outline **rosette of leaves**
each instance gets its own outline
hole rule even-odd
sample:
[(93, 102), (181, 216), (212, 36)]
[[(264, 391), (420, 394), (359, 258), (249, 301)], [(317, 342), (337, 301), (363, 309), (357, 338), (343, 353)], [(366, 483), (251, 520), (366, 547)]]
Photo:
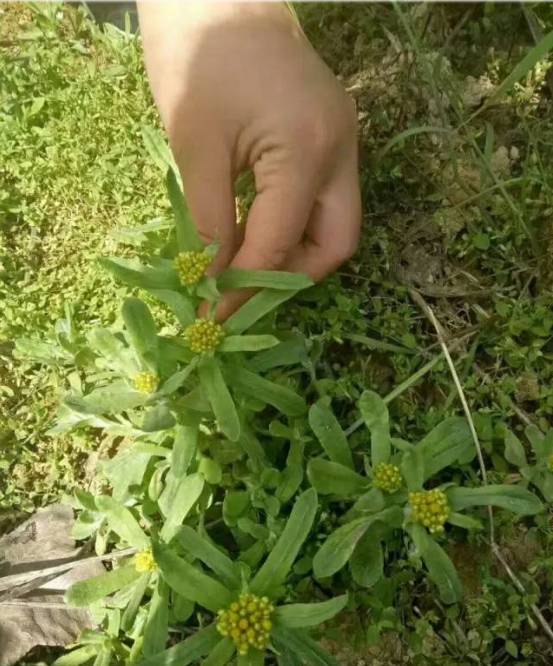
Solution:
[[(470, 530), (482, 528), (478, 518), (462, 513), (465, 509), (484, 506), (497, 506), (521, 515), (531, 515), (543, 510), (538, 497), (519, 485), (492, 485), (469, 488), (450, 483), (439, 486), (433, 480), (441, 470), (453, 465), (468, 463), (475, 455), (471, 434), (465, 419), (454, 417), (444, 420), (416, 445), (391, 437), (388, 407), (376, 393), (366, 390), (359, 401), (360, 412), (370, 433), (370, 455), (366, 456), (366, 469), (361, 472), (355, 466), (346, 437), (326, 403), (316, 404), (310, 411), (310, 423), (328, 458), (316, 457), (308, 461), (307, 472), (311, 483), (321, 495), (326, 495), (330, 501), (349, 501), (353, 504), (341, 519), (342, 524), (327, 539), (314, 557), (313, 570), (318, 578), (330, 577), (348, 564), (352, 578), (361, 586), (370, 587), (384, 575), (384, 544), (395, 530), (403, 530), (411, 540), (445, 603), (452, 603), (460, 599), (462, 592), (460, 580), (453, 564), (438, 540), (446, 523)], [(388, 465), (401, 475), (402, 483), (383, 489), (376, 477), (376, 470)], [(429, 514), (419, 510), (419, 500), (428, 501)]]
[(545, 434), (533, 425), (525, 427), (525, 435), (530, 444), (534, 459), (533, 463), (529, 461), (525, 448), (519, 438), (510, 429), (505, 429), (504, 439), (505, 443), (505, 459), (512, 464), (519, 468), (520, 473), (526, 482), (538, 488), (545, 499), (549, 502), (553, 502), (553, 430), (548, 430)]
[[(290, 388), (262, 377), (257, 369), (297, 361), (302, 351), (287, 340), (280, 340), (271, 333), (250, 332), (260, 319), (312, 282), (305, 276), (285, 272), (228, 270), (215, 278), (198, 272), (205, 264), (192, 263), (190, 281), (182, 282), (182, 265), (174, 262), (180, 257), (197, 254), (205, 257), (214, 252), (214, 247), (204, 247), (190, 216), (174, 170), (168, 168), (167, 182), (176, 228), (174, 245), (165, 250), (165, 256), (150, 257), (147, 264), (119, 259), (106, 259), (101, 262), (118, 279), (129, 286), (142, 289), (169, 307), (184, 332), (180, 336), (161, 336), (148, 306), (141, 298), (131, 297), (125, 300), (122, 310), (125, 331), (115, 333), (106, 329), (95, 329), (88, 337), (90, 348), (97, 357), (96, 389), (88, 393), (78, 390), (65, 401), (65, 407), (55, 432), (77, 425), (89, 425), (136, 436), (167, 429), (175, 424), (175, 415), (190, 410), (201, 414), (212, 413), (221, 431), (233, 442), (240, 437), (241, 419), (236, 404), (237, 400), (272, 406), (284, 414), (294, 417), (302, 415), (307, 410), (304, 399)], [(242, 288), (261, 289), (222, 325), (211, 318), (222, 292)], [(204, 319), (196, 317), (197, 308), (202, 301), (209, 303), (210, 314)], [(254, 364), (249, 353), (267, 351), (261, 366)], [(126, 416), (111, 418), (126, 411)]]
[[(111, 637), (118, 638), (113, 626), (126, 632), (129, 658), (143, 666), (202, 663), (206, 666), (223, 665), (235, 658), (240, 666), (264, 664), (266, 650), (273, 651), (279, 664), (295, 663), (336, 666), (337, 662), (305, 632), (332, 617), (343, 609), (348, 601), (346, 595), (317, 603), (278, 604), (286, 590), (286, 582), (291, 568), (312, 527), (318, 507), (317, 493), (310, 488), (299, 496), (276, 543), (260, 567), (253, 571), (242, 561), (233, 560), (221, 546), (216, 546), (205, 529), (180, 526), (168, 539), (148, 538), (128, 509), (103, 497), (99, 509), (104, 511), (112, 529), (118, 533), (124, 542), (135, 546), (141, 555), (98, 577), (74, 584), (67, 593), (68, 602), (77, 606), (90, 606), (111, 597), (104, 605), (110, 608)], [(235, 617), (241, 628), (241, 635), (229, 635), (226, 618), (245, 594), (251, 600), (260, 602), (269, 610), (260, 628), (246, 611)], [(182, 623), (194, 617), (202, 619), (200, 629), (187, 639), (166, 649), (170, 622)], [(241, 643), (248, 632), (252, 633), (251, 644)], [(114, 661), (105, 663), (120, 663), (113, 652), (109, 654)], [(84, 646), (80, 646), (75, 653), (85, 654)], [(149, 597), (146, 605), (141, 606), (144, 596)], [(67, 661), (76, 665), (85, 661)]]

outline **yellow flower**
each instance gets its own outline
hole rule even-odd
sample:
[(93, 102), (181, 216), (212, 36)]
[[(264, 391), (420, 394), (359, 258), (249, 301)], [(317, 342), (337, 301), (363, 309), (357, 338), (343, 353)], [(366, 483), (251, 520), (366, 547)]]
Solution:
[(211, 320), (205, 319), (197, 319), (194, 323), (188, 326), (184, 332), (184, 337), (190, 349), (196, 353), (203, 353), (213, 351), (220, 345), (225, 335), (224, 330), (221, 325)]
[(151, 550), (147, 549), (136, 554), (134, 559), (135, 567), (137, 571), (143, 573), (156, 571), (158, 567), (156, 563)]
[(148, 372), (139, 372), (134, 378), (133, 382), (135, 390), (145, 393), (154, 393), (158, 386), (158, 377), (154, 373)]
[(180, 280), (183, 285), (190, 286), (198, 283), (201, 278), (212, 261), (212, 258), (205, 250), (200, 252), (194, 251), (188, 251), (179, 253), (175, 259), (174, 262)]
[(553, 454), (551, 454), (548, 458), (547, 465), (549, 470), (553, 472)]
[(413, 519), (429, 529), (430, 533), (442, 533), (444, 530), (444, 524), (448, 518), (450, 511), (445, 493), (439, 489), (434, 489), (429, 491), (413, 492), (409, 493), (409, 500), (412, 510)]
[(386, 492), (391, 493), (395, 492), (402, 486), (403, 480), (399, 469), (396, 465), (384, 463), (380, 463), (375, 466), (373, 473), (373, 486)]
[(239, 654), (245, 656), (251, 647), (264, 651), (267, 647), (272, 626), (271, 616), (275, 608), (266, 597), (261, 598), (252, 594), (242, 594), (237, 602), (232, 603), (229, 608), (218, 612), (217, 629), (221, 635), (230, 637), (233, 641)]

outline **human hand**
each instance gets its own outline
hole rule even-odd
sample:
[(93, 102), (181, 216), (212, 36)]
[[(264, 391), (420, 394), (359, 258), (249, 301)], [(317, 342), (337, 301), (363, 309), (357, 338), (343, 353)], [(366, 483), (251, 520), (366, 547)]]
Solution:
[[(323, 278), (351, 256), (358, 244), (361, 213), (357, 160), (356, 117), (354, 106), (336, 78), (318, 57), (285, 4), (258, 3), (182, 2), (139, 3), (139, 17), (150, 84), (178, 165), (192, 215), (205, 242), (219, 241), (220, 249), (211, 269), (214, 274), (229, 266), (245, 269), (277, 269), (307, 273), (316, 281)], [(237, 225), (233, 187), (237, 175), (251, 167), (255, 178), (256, 195), (245, 225)], [(226, 294), (216, 315), (223, 320), (249, 296), (236, 292)]]

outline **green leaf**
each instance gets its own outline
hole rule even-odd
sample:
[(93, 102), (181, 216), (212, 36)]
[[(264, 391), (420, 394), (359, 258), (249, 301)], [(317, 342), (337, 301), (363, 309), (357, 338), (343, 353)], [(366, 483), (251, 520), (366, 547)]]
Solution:
[(391, 452), (391, 441), (389, 425), (389, 416), (387, 407), (383, 400), (375, 392), (369, 391), (364, 391), (358, 403), (361, 414), (366, 426), (369, 430), (371, 434), (371, 463), (374, 466), (382, 462), (388, 462)]
[(194, 322), (196, 317), (195, 310), (191, 302), (186, 296), (179, 292), (167, 289), (149, 289), (149, 291), (154, 297), (168, 306), (175, 316), (182, 327), (185, 328)]
[(145, 148), (155, 165), (165, 174), (168, 167), (172, 168), (178, 175), (178, 169), (170, 149), (165, 140), (161, 132), (156, 128), (149, 126), (143, 126), (141, 129), (142, 137)]
[(298, 290), (280, 291), (282, 290), (264, 289), (248, 300), (243, 306), (227, 319), (225, 323), (225, 328), (228, 334), (241, 334), (264, 316), (280, 305), (294, 296)]
[(524, 447), (518, 438), (510, 429), (506, 429), (504, 438), (505, 442), (505, 459), (512, 464), (518, 467), (525, 467), (528, 463)]
[(166, 181), (168, 193), (172, 208), (175, 220), (176, 228), (177, 243), (179, 251), (201, 251), (204, 247), (194, 223), (192, 219), (182, 191), (174, 171), (170, 168), (167, 173)]
[(293, 508), (283, 531), (266, 560), (255, 576), (249, 587), (254, 594), (262, 595), (273, 589), (280, 587), (284, 582), (301, 548), (311, 529), (318, 506), (317, 495), (314, 489), (309, 489), (301, 494)]
[(172, 429), (176, 422), (174, 415), (166, 404), (158, 403), (145, 411), (141, 428), (145, 432), (157, 432)]
[(143, 573), (137, 581), (129, 601), (123, 613), (121, 620), (121, 629), (124, 631), (130, 631), (135, 620), (139, 608), (149, 583), (151, 577), (151, 573)]
[(147, 290), (166, 290), (177, 291), (181, 287), (177, 273), (171, 265), (164, 265), (155, 268), (143, 265), (135, 260), (127, 260), (117, 257), (112, 258), (103, 258), (99, 259), (100, 265), (112, 274), (116, 279), (125, 284), (132, 287), (138, 287)]
[(353, 461), (349, 444), (347, 439), (338, 421), (331, 410), (323, 401), (320, 400), (310, 408), (308, 416), (309, 420), (309, 424), (324, 450), (332, 461), (340, 464), (353, 470)]
[(294, 463), (287, 463), (281, 475), (280, 483), (275, 492), (275, 497), (282, 503), (288, 502), (295, 494), (299, 488), (303, 480), (304, 472), (302, 465)]
[(250, 649), (246, 655), (238, 655), (236, 662), (237, 666), (264, 666), (265, 660), (265, 652), (260, 651), (256, 649)]
[(443, 602), (449, 604), (454, 603), (460, 600), (462, 596), (462, 586), (455, 568), (450, 559), (445, 552), (431, 536), (426, 531), (421, 525), (412, 525), (408, 530), (423, 561), (428, 570), (430, 579), (437, 585), (440, 596)]
[(228, 607), (233, 599), (233, 594), (220, 583), (183, 559), (167, 548), (154, 543), (154, 555), (163, 577), (172, 589), (184, 597), (199, 604), (205, 608), (215, 613), (220, 609)]
[(130, 545), (140, 550), (148, 549), (150, 542), (134, 517), (130, 510), (111, 497), (107, 496), (96, 497), (96, 503), (97, 509), (105, 515), (110, 529), (116, 533), (121, 539)]
[(306, 349), (306, 342), (304, 337), (297, 334), (291, 339), (284, 340), (274, 347), (258, 354), (249, 361), (249, 366), (252, 371), (260, 373), (278, 367), (305, 363), (308, 359), (308, 355)]
[(198, 439), (198, 426), (193, 426), (177, 425), (175, 428), (175, 434), (171, 458), (171, 470), (174, 477), (179, 478), (185, 475), (196, 454)]
[(410, 137), (425, 133), (435, 134), (446, 133), (452, 133), (451, 129), (438, 126), (433, 126), (423, 125), (407, 129), (401, 132), (390, 139), (379, 152), (379, 160), (381, 160), (394, 146), (403, 142)]
[(122, 310), (122, 315), (133, 347), (140, 357), (149, 363), (157, 358), (158, 346), (157, 328), (148, 306), (141, 300), (137, 298), (127, 298), (124, 302)]
[(144, 628), (144, 639), (142, 649), (143, 657), (152, 657), (165, 649), (168, 638), (169, 604), (169, 591), (164, 581), (159, 577), (149, 605), (148, 616)]
[(453, 525), (469, 530), (479, 530), (483, 529), (483, 525), (478, 519), (455, 512), (451, 512), (448, 517), (447, 522), (452, 525)]
[(536, 425), (532, 424), (525, 428), (525, 434), (528, 439), (537, 458), (543, 458), (547, 453), (547, 449), (545, 443), (545, 439), (543, 434), (539, 428)]
[(309, 638), (305, 631), (289, 629), (276, 623), (272, 632), (272, 638), (276, 648), (280, 652), (285, 652), (289, 651), (299, 658), (299, 663), (311, 666), (340, 666), (338, 661), (324, 650), (320, 645), (310, 638)]
[(424, 463), (424, 480), (429, 479), (443, 469), (461, 460), (465, 461), (467, 457), (475, 454), (474, 444), (466, 419), (461, 417), (451, 417), (438, 424), (416, 447), (422, 455)]
[(79, 666), (88, 662), (96, 655), (97, 646), (87, 645), (72, 651), (60, 657), (53, 662), (51, 666)]
[(202, 666), (223, 666), (228, 663), (233, 656), (236, 650), (233, 641), (229, 638), (222, 638), (219, 643), (215, 646), (209, 654), (209, 656), (202, 661)]
[(379, 488), (372, 488), (360, 496), (348, 512), (344, 516), (344, 520), (349, 522), (352, 519), (360, 517), (369, 513), (376, 513), (382, 510), (385, 506), (386, 502), (384, 494)]
[(100, 600), (110, 595), (137, 580), (142, 575), (135, 569), (134, 565), (129, 565), (120, 567), (94, 577), (74, 583), (68, 590), (65, 596), (65, 600), (68, 605), (75, 607), (87, 607)]
[(91, 414), (96, 415), (120, 413), (124, 411), (142, 406), (149, 400), (150, 396), (141, 393), (132, 389), (123, 381), (118, 381), (106, 386), (97, 388), (87, 395), (81, 397), (70, 395), (65, 398), (65, 404), (73, 410), (81, 414)]
[(175, 477), (169, 473), (167, 480), (167, 484), (158, 501), (160, 508), (165, 516), (165, 521), (159, 535), (164, 541), (168, 542), (174, 537), (182, 523), (192, 508), (198, 500), (204, 488), (204, 479), (198, 474), (187, 476)]
[(230, 526), (236, 525), (237, 520), (242, 516), (250, 506), (250, 495), (248, 491), (227, 491), (223, 503), (223, 518), (225, 523)]
[(275, 614), (275, 620), (284, 626), (291, 629), (308, 627), (315, 627), (329, 620), (341, 611), (346, 606), (348, 599), (348, 594), (330, 599), (326, 601), (317, 603), (291, 604), (277, 607)]
[(371, 587), (381, 579), (383, 575), (384, 561), (382, 546), (380, 541), (371, 531), (367, 531), (358, 542), (350, 559), (350, 568), (352, 576), (355, 582), (362, 587)]
[(210, 568), (227, 587), (231, 589), (236, 589), (240, 588), (241, 582), (240, 570), (234, 562), (210, 541), (198, 534), (195, 530), (188, 526), (182, 526), (177, 532), (176, 537), (184, 550)]
[(190, 637), (159, 654), (139, 662), (138, 666), (188, 666), (196, 662), (213, 650), (222, 639), (214, 624), (212, 624), (198, 631)]
[(165, 457), (171, 452), (167, 449), (142, 442), (136, 442), (125, 447), (112, 458), (101, 463), (101, 467), (102, 471), (109, 481), (113, 489), (113, 498), (119, 500), (124, 499), (130, 485), (139, 485), (142, 481), (147, 467), (152, 457)]
[(474, 488), (450, 487), (446, 491), (450, 507), (456, 512), (472, 506), (496, 506), (521, 515), (533, 515), (543, 511), (543, 506), (538, 497), (526, 489), (519, 486), (505, 485), (491, 485)]
[(367, 490), (369, 483), (367, 479), (345, 466), (319, 458), (314, 458), (309, 461), (307, 468), (307, 474), (310, 482), (315, 489), (323, 495), (328, 494), (335, 495), (339, 497), (353, 497)]
[(425, 469), (422, 451), (417, 446), (411, 450), (403, 454), (401, 461), (400, 468), (402, 475), (405, 480), (408, 491), (417, 491), (422, 489), (425, 477)]
[(240, 422), (234, 402), (226, 384), (218, 362), (213, 358), (204, 358), (198, 367), (198, 373), (201, 385), (208, 399), (211, 406), (219, 427), (226, 437), (232, 441), (237, 441), (240, 435)]
[(279, 343), (279, 339), (271, 335), (231, 335), (225, 337), (219, 349), (222, 352), (254, 352), (259, 351), (273, 347)]
[(302, 397), (290, 389), (263, 378), (258, 375), (240, 367), (234, 366), (226, 372), (228, 382), (237, 390), (247, 395), (273, 406), (285, 415), (294, 417), (303, 415), (307, 408), (305, 401)]
[(193, 360), (184, 368), (176, 372), (168, 378), (159, 390), (159, 394), (163, 396), (171, 395), (181, 387), (196, 368), (197, 364), (197, 360)]
[(279, 290), (291, 290), (298, 291), (309, 287), (313, 285), (313, 280), (306, 275), (295, 273), (280, 271), (246, 270), (234, 268), (229, 268), (220, 274), (217, 279), (217, 286), (222, 291), (246, 288), (265, 288)]

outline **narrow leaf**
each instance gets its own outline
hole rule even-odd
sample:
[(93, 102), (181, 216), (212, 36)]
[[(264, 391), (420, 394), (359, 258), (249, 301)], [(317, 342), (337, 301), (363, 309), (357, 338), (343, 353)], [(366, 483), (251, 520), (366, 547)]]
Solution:
[(198, 438), (198, 426), (193, 426), (176, 425), (171, 459), (171, 470), (174, 477), (179, 478), (185, 475), (196, 453)]
[(240, 435), (240, 423), (234, 402), (225, 382), (221, 369), (217, 361), (213, 358), (204, 358), (198, 367), (198, 372), (201, 385), (208, 399), (220, 429), (231, 441), (237, 441)]
[(351, 557), (350, 562), (351, 573), (354, 580), (360, 586), (369, 588), (379, 581), (383, 577), (384, 559), (382, 545), (380, 539), (376, 538), (371, 532), (367, 531), (357, 544)]
[(466, 419), (461, 417), (450, 417), (439, 424), (416, 446), (423, 458), (424, 468), (424, 480), (429, 479), (440, 471), (460, 460), (465, 460), (475, 453), (472, 437)]
[(194, 322), (196, 315), (195, 310), (190, 300), (183, 294), (174, 290), (164, 289), (149, 289), (149, 291), (154, 297), (168, 306), (175, 316), (182, 327), (185, 328)]
[(472, 506), (496, 506), (521, 515), (533, 515), (543, 511), (543, 506), (538, 497), (526, 489), (519, 486), (505, 485), (491, 485), (474, 488), (450, 487), (446, 492), (450, 506), (456, 512)]
[(169, 591), (165, 582), (159, 577), (149, 607), (148, 615), (144, 629), (144, 639), (142, 648), (142, 652), (145, 657), (153, 656), (161, 652), (166, 646), (168, 638), (169, 598)]
[(289, 628), (300, 628), (317, 626), (331, 619), (342, 610), (346, 606), (349, 595), (345, 594), (320, 603), (290, 604), (278, 607), (275, 613), (275, 620)]
[(65, 600), (68, 605), (76, 607), (87, 607), (137, 580), (141, 575), (132, 564), (128, 566), (123, 566), (100, 575), (73, 584), (68, 590), (65, 596)]
[(229, 638), (222, 638), (218, 644), (211, 650), (208, 657), (202, 661), (202, 666), (223, 666), (229, 662), (233, 656), (236, 650), (233, 641)]
[(137, 581), (129, 601), (125, 609), (121, 618), (121, 627), (123, 631), (130, 631), (147, 588), (151, 577), (151, 573), (143, 573)]
[(242, 333), (264, 316), (280, 305), (294, 296), (298, 290), (292, 290), (286, 291), (282, 290), (264, 289), (248, 300), (239, 310), (229, 317), (225, 323), (225, 329), (230, 334), (238, 334)]
[(130, 545), (140, 550), (148, 549), (150, 542), (130, 510), (125, 507), (111, 497), (107, 496), (96, 497), (96, 505), (99, 511), (105, 514), (109, 527), (113, 531), (124, 541)]
[(141, 129), (142, 137), (145, 148), (155, 165), (165, 174), (168, 167), (172, 168), (178, 174), (178, 168), (174, 160), (172, 153), (161, 132), (156, 128), (149, 126), (143, 126)]
[(273, 406), (284, 414), (294, 417), (303, 415), (307, 408), (306, 404), (303, 398), (292, 390), (263, 378), (258, 375), (240, 367), (234, 367), (226, 372), (229, 382), (235, 388), (246, 395), (253, 397)]
[(389, 416), (387, 407), (383, 400), (375, 392), (369, 391), (364, 391), (359, 401), (359, 408), (364, 421), (371, 434), (371, 462), (373, 466), (388, 461), (391, 453), (391, 441), (389, 425)]
[(111, 258), (103, 258), (99, 259), (100, 265), (112, 274), (116, 279), (125, 284), (134, 287), (139, 287), (148, 290), (179, 290), (180, 284), (176, 271), (168, 266), (154, 268), (140, 264), (139, 262), (124, 259), (117, 257)]
[(220, 347), (220, 352), (255, 352), (267, 349), (278, 345), (279, 339), (272, 335), (231, 335), (226, 337)]
[(349, 444), (347, 439), (338, 421), (329, 407), (327, 407), (321, 400), (310, 408), (308, 417), (310, 426), (325, 451), (331, 460), (353, 470), (353, 461)]
[(148, 360), (156, 358), (158, 346), (157, 328), (148, 306), (141, 300), (137, 298), (127, 298), (124, 302), (122, 310), (122, 315), (133, 347), (142, 359)]
[(310, 489), (301, 494), (294, 506), (283, 531), (265, 562), (255, 576), (250, 586), (252, 593), (261, 595), (266, 594), (268, 590), (276, 588), (283, 584), (296, 557), (311, 529), (317, 509), (317, 495), (314, 489)]
[(198, 474), (194, 474), (186, 477), (176, 477), (169, 475), (168, 482), (166, 487), (159, 499), (159, 505), (166, 518), (160, 533), (160, 537), (168, 543), (174, 536), (184, 520), (201, 495), (204, 485), (204, 479)]
[(217, 630), (215, 625), (212, 624), (198, 631), (190, 637), (159, 654), (139, 662), (138, 666), (188, 666), (196, 662), (212, 651), (220, 641), (221, 637)]
[(522, 444), (518, 438), (510, 429), (506, 429), (504, 438), (505, 442), (505, 459), (512, 464), (518, 467), (524, 467), (528, 465), (526, 454)]
[(203, 248), (203, 244), (192, 219), (182, 191), (174, 171), (170, 168), (167, 173), (166, 183), (169, 197), (173, 211), (176, 227), (177, 244), (180, 251), (201, 251)]
[(345, 466), (319, 458), (314, 458), (309, 461), (307, 468), (307, 474), (311, 484), (318, 492), (324, 495), (328, 494), (335, 495), (339, 497), (353, 497), (367, 490), (369, 483), (367, 479)]
[(272, 637), (277, 649), (284, 652), (289, 651), (299, 658), (299, 663), (311, 666), (339, 666), (339, 662), (312, 639), (303, 631), (290, 629), (278, 624), (273, 628)]
[(306, 275), (302, 274), (280, 271), (246, 270), (234, 268), (229, 268), (219, 275), (217, 279), (217, 286), (222, 291), (245, 288), (266, 288), (278, 290), (299, 290), (307, 288), (313, 285), (313, 280)]

